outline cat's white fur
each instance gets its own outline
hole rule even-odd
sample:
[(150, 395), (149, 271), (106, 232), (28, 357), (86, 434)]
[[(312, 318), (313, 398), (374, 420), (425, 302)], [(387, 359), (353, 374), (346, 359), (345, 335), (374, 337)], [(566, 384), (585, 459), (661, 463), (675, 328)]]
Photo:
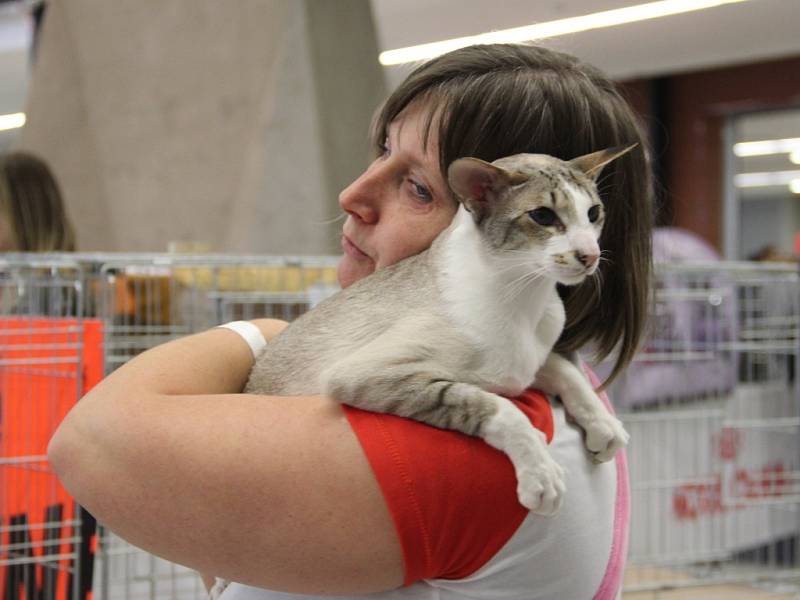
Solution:
[[(509, 298), (503, 291), (519, 275), (488, 250), (469, 212), (461, 206), (444, 238), (442, 292), (447, 312), (463, 334), (485, 349), (485, 354), (489, 359), (476, 376), (493, 384), (490, 391), (505, 395), (515, 395), (532, 385), (547, 393), (562, 398), (569, 413), (586, 431), (586, 444), (597, 462), (609, 461), (628, 441), (629, 436), (618, 420), (602, 406), (586, 377), (575, 363), (551, 351), (563, 329), (565, 318), (564, 308), (551, 275), (528, 282), (525, 293)], [(522, 503), (540, 514), (553, 514), (558, 510), (563, 490), (563, 469), (549, 456), (544, 436), (537, 431), (540, 444), (530, 444), (530, 423), (511, 403), (506, 403), (486, 422), (484, 440), (508, 454), (517, 472), (519, 497)], [(582, 220), (572, 225), (549, 245), (548, 254), (558, 254), (580, 250), (588, 254), (599, 253), (596, 230), (585, 216), (593, 200), (573, 186), (569, 192)]]
[[(517, 473), (519, 501), (534, 512), (553, 515), (564, 492), (563, 471), (550, 456), (543, 435), (531, 425), (526, 416), (502, 395), (514, 397), (533, 385), (560, 396), (569, 412), (587, 433), (586, 444), (597, 460), (609, 460), (629, 439), (620, 422), (606, 410), (576, 363), (551, 352), (564, 327), (565, 313), (556, 285), (578, 283), (595, 272), (600, 256), (598, 241), (603, 221), (589, 222), (589, 208), (601, 206), (592, 181), (601, 167), (628, 150), (610, 149), (566, 162), (544, 155), (520, 154), (489, 163), (469, 158), (455, 161), (448, 171), (449, 183), (462, 202), (451, 224), (425, 252), (380, 270), (331, 297), (293, 323), (259, 356), (245, 391), (288, 395), (322, 393), (351, 406), (413, 418), (435, 426), (479, 436), (508, 455)], [(558, 226), (547, 227), (530, 223), (536, 208), (549, 206), (559, 215)]]
[(541, 278), (528, 284), (525, 293), (509, 298), (502, 293), (520, 274), (488, 251), (470, 213), (460, 206), (444, 242), (445, 261), (442, 280), (443, 306), (462, 333), (484, 349), (488, 359), (480, 374), (481, 379), (492, 382), (492, 391), (499, 393), (518, 393), (530, 385), (539, 366), (543, 364), (563, 328), (565, 316), (562, 303), (556, 292), (554, 282), (548, 278)]

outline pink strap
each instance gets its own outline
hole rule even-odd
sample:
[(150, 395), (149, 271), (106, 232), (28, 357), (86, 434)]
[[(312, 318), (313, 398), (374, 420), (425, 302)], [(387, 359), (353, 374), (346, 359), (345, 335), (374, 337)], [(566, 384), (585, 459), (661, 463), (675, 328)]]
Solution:
[[(617, 487), (612, 546), (605, 573), (597, 592), (593, 600), (612, 600), (616, 598), (621, 587), (628, 547), (630, 511), (629, 485), (626, 453), (624, 449), (617, 452), (615, 459), (617, 478)], [(599, 386), (600, 382), (591, 370), (584, 365), (584, 369), (594, 387)], [(600, 398), (613, 415), (615, 412), (606, 394), (601, 392)]]

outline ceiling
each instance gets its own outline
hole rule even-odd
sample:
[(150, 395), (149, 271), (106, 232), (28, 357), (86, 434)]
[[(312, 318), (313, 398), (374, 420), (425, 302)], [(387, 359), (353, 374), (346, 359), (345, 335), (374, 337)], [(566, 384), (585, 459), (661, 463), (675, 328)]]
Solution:
[[(800, 0), (750, 0), (679, 15), (553, 38), (543, 41), (545, 45), (572, 53), (598, 66), (617, 79), (668, 74), (718, 66), (800, 54)], [(384, 50), (587, 14), (642, 3), (640, 0), (371, 0), (381, 49)], [(403, 67), (390, 67), (390, 80), (395, 81), (402, 76)]]

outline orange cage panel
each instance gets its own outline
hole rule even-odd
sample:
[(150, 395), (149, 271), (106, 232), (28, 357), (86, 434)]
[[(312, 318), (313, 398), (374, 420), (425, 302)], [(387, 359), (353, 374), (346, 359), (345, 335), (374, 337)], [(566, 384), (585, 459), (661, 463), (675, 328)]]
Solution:
[[(103, 333), (101, 320), (9, 317), (0, 319), (0, 592), (3, 600), (41, 599), (56, 600), (88, 597), (91, 581), (93, 520), (88, 514), (76, 515), (76, 505), (51, 471), (46, 459), (47, 444), (58, 425), (79, 397), (99, 381), (103, 373)], [(75, 576), (81, 576), (77, 586)]]

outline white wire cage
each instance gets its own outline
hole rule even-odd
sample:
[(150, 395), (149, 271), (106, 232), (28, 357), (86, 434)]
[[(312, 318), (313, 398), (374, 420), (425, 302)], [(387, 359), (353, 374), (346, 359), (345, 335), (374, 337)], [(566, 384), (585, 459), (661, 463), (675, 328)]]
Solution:
[[(629, 458), (632, 487), (632, 522), (625, 598), (684, 598), (699, 590), (703, 597), (797, 597), (800, 592), (798, 450), (800, 283), (796, 266), (741, 263), (676, 264), (659, 264), (647, 340), (633, 365), (611, 388), (610, 395), (632, 435)], [(54, 598), (86, 598), (89, 591), (98, 599), (192, 599), (206, 596), (195, 572), (144, 553), (100, 527), (95, 535), (92, 518), (72, 508), (47, 468), (42, 442), (64, 413), (95, 380), (149, 347), (226, 321), (267, 316), (291, 320), (336, 289), (335, 257), (290, 257), (74, 254), (70, 255), (9, 255), (0, 261), (0, 316), (4, 324), (0, 345), (0, 382), (15, 382), (13, 396), (3, 395), (5, 413), (17, 397), (17, 412), (28, 412), (2, 431), (6, 440), (12, 428), (19, 438), (15, 446), (0, 446), (0, 466), (7, 488), (17, 487), (16, 507), (0, 493), (0, 594), (10, 581), (13, 592), (4, 598), (21, 598), (32, 589)], [(21, 492), (20, 472), (46, 472), (51, 479)], [(39, 529), (26, 537), (20, 533), (20, 513)], [(60, 504), (62, 513), (30, 515)], [(40, 447), (24, 447), (25, 440), (36, 438)]]
[(632, 437), (629, 453), (632, 513), (629, 564), (625, 587), (628, 598), (688, 598), (694, 589), (702, 598), (800, 598), (799, 539), (800, 528), (800, 381), (800, 283), (797, 266), (743, 263), (658, 264), (647, 340), (629, 370), (609, 391)]
[(157, 599), (192, 600), (207, 596), (196, 572), (163, 560), (137, 549), (102, 527), (96, 528), (93, 518), (74, 504), (47, 467), (46, 442), (70, 407), (100, 378), (147, 348), (230, 320), (269, 317), (291, 320), (308, 310), (309, 306), (336, 291), (336, 257), (269, 257), (165, 255), (9, 255), (0, 258), (0, 517), (0, 593), (4, 600), (40, 598)]

